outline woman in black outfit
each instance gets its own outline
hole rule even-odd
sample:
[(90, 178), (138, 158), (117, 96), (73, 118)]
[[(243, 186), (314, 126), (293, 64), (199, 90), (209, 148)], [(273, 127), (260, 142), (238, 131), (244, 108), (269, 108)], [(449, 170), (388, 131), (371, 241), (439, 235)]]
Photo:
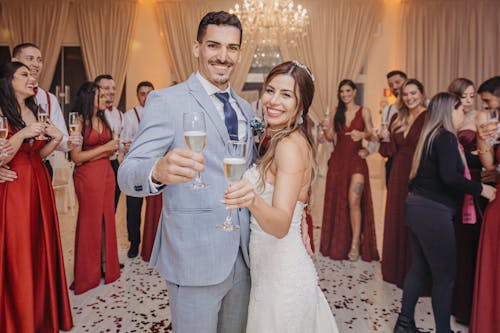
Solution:
[(456, 257), (455, 236), (452, 218), (455, 211), (466, 193), (475, 196), (483, 196), (491, 201), (495, 196), (495, 189), (491, 186), (470, 180), (464, 176), (466, 163), (465, 158), (459, 147), (456, 131), (464, 121), (464, 114), (459, 98), (449, 93), (440, 93), (433, 97), (429, 105), (424, 126), (414, 156), (410, 174), (409, 193), (406, 203), (405, 221), (409, 228), (409, 236), (412, 248), (412, 264), (405, 278), (401, 313), (398, 318), (394, 333), (418, 333), (414, 320), (414, 312), (423, 282), (428, 276), (432, 276), (432, 302), (437, 333), (452, 332), (450, 328), (451, 302), (455, 275)]

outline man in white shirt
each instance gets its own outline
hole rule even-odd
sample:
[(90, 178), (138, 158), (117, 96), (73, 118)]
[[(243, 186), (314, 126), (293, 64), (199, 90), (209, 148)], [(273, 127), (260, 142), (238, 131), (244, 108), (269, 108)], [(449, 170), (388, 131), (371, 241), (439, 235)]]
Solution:
[[(80, 136), (78, 135), (69, 136), (62, 111), (56, 97), (52, 94), (37, 86), (36, 96), (35, 96), (37, 104), (46, 106), (49, 112), (50, 120), (63, 134), (63, 138), (56, 150), (67, 152), (81, 144), (82, 140)], [(23, 43), (14, 47), (11, 60), (21, 62), (27, 66), (28, 66), (33, 77), (38, 81), (43, 67), (43, 60), (41, 52), (38, 46), (32, 43)], [(0, 182), (7, 181), (12, 181), (18, 177), (15, 172), (8, 170), (7, 166), (0, 167)], [(53, 175), (52, 167), (49, 162), (50, 158), (46, 159), (46, 165), (51, 176)]]
[[(407, 74), (402, 71), (398, 70), (394, 70), (389, 72), (388, 72), (386, 76), (388, 85), (390, 89), (393, 96), (398, 97), (400, 92), (400, 88), (407, 79)], [(381, 123), (385, 123), (389, 125), (392, 118), (396, 115), (398, 111), (397, 102), (392, 104), (385, 106), (382, 112), (381, 119)], [(366, 151), (364, 148), (360, 150), (360, 154), (363, 154), (364, 158), (368, 153), (372, 153), (378, 148), (378, 142), (369, 142)], [(385, 165), (386, 173), (386, 186), (388, 183), (392, 162), (392, 159), (388, 158)]]
[[(118, 109), (114, 106), (114, 102), (116, 94), (116, 85), (112, 76), (108, 74), (104, 74), (97, 76), (93, 81), (103, 90), (106, 97), (106, 105), (105, 116), (111, 129), (113, 133), (113, 136), (117, 135), (118, 137), (121, 133), (123, 128), (124, 116), (123, 112)], [(111, 165), (115, 175), (115, 183), (116, 181), (116, 177), (119, 166), (118, 155), (116, 154), (110, 157)], [(116, 210), (120, 195), (120, 188), (116, 183), (115, 192), (115, 212)]]
[[(123, 141), (125, 156), (130, 148), (130, 145), (139, 127), (140, 121), (143, 115), (145, 102), (148, 94), (155, 89), (152, 83), (147, 81), (142, 81), (136, 86), (137, 98), (140, 104), (127, 111), (124, 115), (124, 126), (121, 137)], [(141, 239), (140, 229), (141, 219), (141, 213), (143, 202), (143, 197), (126, 196), (127, 216), (127, 223), (128, 239), (130, 242), (130, 247), (127, 254), (129, 258), (133, 258), (137, 256)]]

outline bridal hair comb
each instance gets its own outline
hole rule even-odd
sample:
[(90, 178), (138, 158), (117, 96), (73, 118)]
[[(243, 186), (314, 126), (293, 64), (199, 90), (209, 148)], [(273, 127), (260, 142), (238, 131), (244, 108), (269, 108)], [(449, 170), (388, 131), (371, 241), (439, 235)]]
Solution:
[(295, 66), (299, 67), (305, 71), (310, 77), (313, 82), (315, 81), (315, 77), (314, 76), (311, 72), (309, 68), (305, 65), (296, 60), (293, 60), (292, 62)]

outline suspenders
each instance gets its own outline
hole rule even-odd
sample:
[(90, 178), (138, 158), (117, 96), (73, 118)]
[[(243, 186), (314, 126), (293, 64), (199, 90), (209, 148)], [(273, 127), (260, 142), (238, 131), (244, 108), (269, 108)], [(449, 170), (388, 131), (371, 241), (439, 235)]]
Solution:
[(140, 119), (137, 109), (136, 111), (136, 107), (133, 107), (134, 112), (136, 116), (138, 123), (139, 125), (140, 121)]
[(49, 117), (50, 119), (51, 111), (51, 102), (49, 93), (46, 90), (45, 92), (47, 100), (48, 111)]

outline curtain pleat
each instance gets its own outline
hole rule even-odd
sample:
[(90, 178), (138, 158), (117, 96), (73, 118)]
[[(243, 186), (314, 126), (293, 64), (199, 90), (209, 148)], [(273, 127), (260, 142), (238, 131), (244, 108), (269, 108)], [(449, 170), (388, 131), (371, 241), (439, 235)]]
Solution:
[(44, 89), (48, 90), (52, 81), (56, 65), (59, 58), (61, 46), (66, 28), (70, 5), (70, 0), (46, 0), (42, 1), (24, 0), (2, 0), (2, 16), (3, 25), (8, 29), (9, 45), (12, 50), (15, 45), (22, 43), (29, 42), (36, 44), (41, 50), (43, 57), (43, 69), (39, 81), (39, 85)]
[(77, 25), (79, 33), (86, 73), (89, 80), (93, 80), (97, 75), (104, 74), (108, 74), (112, 75), (116, 84), (117, 90), (116, 100), (119, 101), (126, 74), (128, 62), (129, 50), (134, 29), (136, 10), (136, 0), (86, 0), (84, 1), (74, 1), (74, 7), (77, 18)]
[(500, 73), (500, 63), (497, 58), (500, 53), (500, 26), (499, 22), (500, 2), (488, 0), (477, 0), (473, 1), (465, 0), (407, 0), (402, 3), (402, 48), (403, 64), (409, 75), (422, 81), (429, 97), (440, 91), (445, 91), (452, 80), (458, 77), (466, 77), (474, 81), (478, 85), (485, 80)]

